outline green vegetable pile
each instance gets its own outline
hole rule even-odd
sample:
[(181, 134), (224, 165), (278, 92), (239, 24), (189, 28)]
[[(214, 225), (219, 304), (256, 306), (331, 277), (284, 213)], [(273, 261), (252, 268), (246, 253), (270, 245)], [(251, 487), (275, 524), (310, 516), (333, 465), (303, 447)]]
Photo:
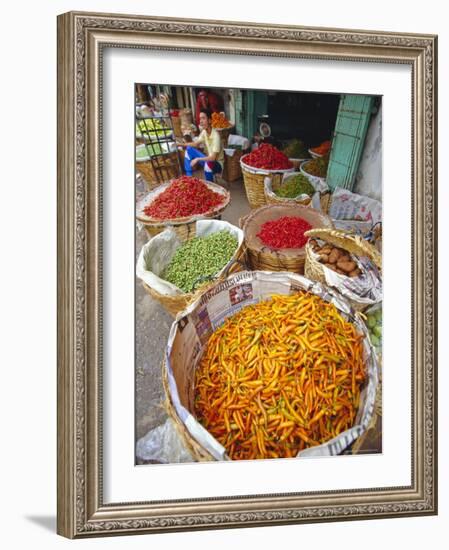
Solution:
[[(139, 121), (136, 125), (136, 138), (148, 137), (151, 139), (162, 138), (166, 137), (171, 136), (172, 132), (170, 128), (166, 127), (162, 122), (156, 119), (145, 119)], [(163, 129), (166, 128), (166, 130)]]
[(369, 330), (370, 337), (371, 341), (377, 352), (381, 352), (382, 346), (382, 308), (377, 309), (377, 310), (367, 314), (367, 319), (366, 323)]
[(283, 150), (283, 152), (288, 158), (301, 159), (305, 159), (310, 157), (308, 150), (303, 141), (296, 139), (292, 139)]
[(222, 230), (204, 237), (197, 237), (187, 242), (177, 249), (171, 261), (161, 275), (162, 278), (170, 282), (185, 292), (191, 292), (218, 272), (230, 261), (238, 246), (238, 239), (226, 230)]
[(294, 198), (300, 195), (305, 194), (309, 196), (313, 195), (314, 191), (314, 188), (309, 181), (306, 176), (302, 174), (298, 174), (289, 178), (283, 183), (282, 183), (278, 189), (274, 189), (275, 194), (280, 197), (285, 198)]

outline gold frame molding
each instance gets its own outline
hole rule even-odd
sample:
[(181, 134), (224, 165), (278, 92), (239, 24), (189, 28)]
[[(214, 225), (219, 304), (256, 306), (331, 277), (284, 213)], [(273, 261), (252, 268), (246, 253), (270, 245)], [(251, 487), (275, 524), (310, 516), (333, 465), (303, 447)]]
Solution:
[[(294, 523), (430, 515), (437, 513), (437, 152), (437, 36), (428, 35), (200, 20), (73, 12), (58, 16), (58, 497), (57, 532), (71, 538), (95, 536), (285, 524)], [(412, 70), (412, 312), (412, 453), (412, 485), (404, 487), (319, 492), (135, 503), (104, 504), (102, 494), (102, 307), (102, 238), (101, 117), (102, 52), (105, 47), (193, 51), (351, 61), (408, 64)]]

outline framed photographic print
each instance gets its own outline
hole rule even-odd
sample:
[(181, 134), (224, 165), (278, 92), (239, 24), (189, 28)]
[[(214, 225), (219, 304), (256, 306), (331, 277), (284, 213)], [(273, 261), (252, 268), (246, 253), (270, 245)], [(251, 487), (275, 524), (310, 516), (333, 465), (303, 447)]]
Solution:
[(437, 508), (436, 371), (436, 182), (436, 36), (72, 12), (58, 17), (58, 533), (71, 538), (92, 536), (436, 514)]

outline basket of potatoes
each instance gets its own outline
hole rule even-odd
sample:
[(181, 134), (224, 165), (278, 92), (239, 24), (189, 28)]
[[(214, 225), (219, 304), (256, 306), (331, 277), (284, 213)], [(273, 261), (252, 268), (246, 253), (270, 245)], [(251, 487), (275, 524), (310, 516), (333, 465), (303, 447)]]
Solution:
[(351, 294), (347, 297), (355, 310), (362, 311), (374, 302), (369, 303), (366, 296), (358, 296), (356, 291), (360, 290), (360, 294), (369, 282), (368, 274), (373, 279), (374, 272), (366, 270), (364, 266), (368, 264), (372, 265), (379, 278), (381, 277), (382, 259), (379, 251), (359, 235), (349, 233), (336, 229), (323, 229), (311, 229), (304, 234), (309, 238), (305, 248), (305, 266), (304, 271), (306, 278), (326, 284), (330, 281), (335, 281), (335, 286), (341, 286)]

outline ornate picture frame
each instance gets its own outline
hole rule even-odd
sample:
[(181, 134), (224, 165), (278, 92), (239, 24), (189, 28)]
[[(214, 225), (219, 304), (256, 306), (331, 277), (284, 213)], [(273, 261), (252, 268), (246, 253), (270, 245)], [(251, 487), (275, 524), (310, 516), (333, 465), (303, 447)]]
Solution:
[[(58, 533), (69, 538), (96, 536), (286, 524), (293, 523), (430, 515), (437, 513), (437, 129), (437, 36), (428, 35), (312, 28), (293, 26), (71, 12), (58, 16), (58, 526)], [(102, 58), (105, 47), (193, 51), (363, 62), (402, 64), (410, 67), (412, 76), (412, 246), (410, 271), (412, 279), (412, 366), (411, 408), (412, 444), (411, 460), (412, 482), (409, 486), (353, 490), (335, 490), (316, 492), (167, 501), (153, 501), (150, 493), (147, 502), (105, 503), (103, 498), (102, 313), (102, 162), (101, 115)]]

